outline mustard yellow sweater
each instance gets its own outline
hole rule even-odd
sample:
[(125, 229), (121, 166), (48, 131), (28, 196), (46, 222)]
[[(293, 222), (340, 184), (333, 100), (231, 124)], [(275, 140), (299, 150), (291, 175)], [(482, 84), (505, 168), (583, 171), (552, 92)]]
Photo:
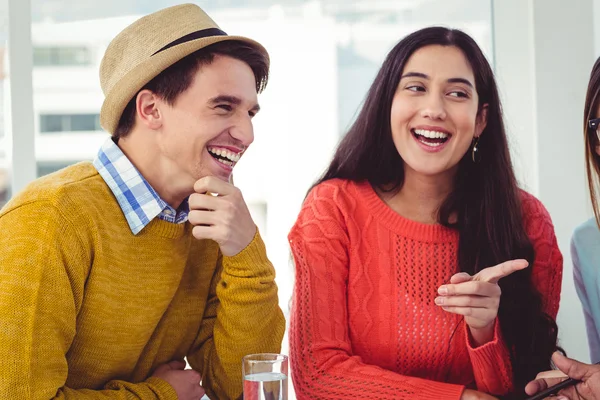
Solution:
[(246, 353), (279, 352), (285, 324), (278, 302), (273, 267), (267, 258), (264, 245), (258, 233), (250, 245), (235, 257), (222, 257), (217, 244), (209, 240), (199, 241), (192, 237), (190, 223), (175, 224), (155, 219), (137, 236), (133, 235), (111, 191), (91, 163), (81, 163), (34, 182), (22, 193), (9, 202), (0, 215), (0, 399), (177, 399), (175, 390), (163, 380), (149, 376), (162, 363), (186, 357), (191, 366), (202, 374), (204, 387), (211, 399), (237, 399), (242, 393), (241, 359)]

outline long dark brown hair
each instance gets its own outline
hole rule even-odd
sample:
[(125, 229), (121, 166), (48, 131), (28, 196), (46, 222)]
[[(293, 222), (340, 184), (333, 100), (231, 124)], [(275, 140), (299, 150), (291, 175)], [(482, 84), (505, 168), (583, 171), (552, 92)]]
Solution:
[[(511, 162), (497, 88), (491, 67), (475, 41), (462, 31), (436, 27), (430, 27), (415, 32), (404, 38), (391, 50), (372, 84), (357, 118), (341, 142), (328, 169), (315, 185), (330, 179), (337, 178), (359, 181), (369, 181), (372, 186), (381, 190), (392, 187), (392, 191), (400, 191), (404, 182), (404, 164), (392, 140), (390, 118), (392, 101), (406, 62), (416, 50), (429, 45), (455, 46), (463, 52), (473, 70), (479, 101), (479, 111), (487, 103), (487, 125), (480, 138), (478, 148), (481, 158), (480, 163), (473, 163), (469, 152), (460, 160), (453, 190), (442, 204), (438, 214), (439, 223), (459, 231), (458, 264), (461, 271), (474, 274), (482, 269), (513, 259), (526, 259), (532, 267), (535, 254), (524, 227), (520, 193)], [(557, 328), (555, 321), (542, 311), (541, 296), (532, 284), (530, 267), (502, 279), (499, 284), (503, 292), (498, 314), (503, 338), (510, 352), (515, 390), (520, 391), (539, 372), (551, 368), (551, 355), (556, 350)], [(450, 216), (456, 216), (456, 222), (450, 222)]]
[(597, 118), (597, 110), (600, 103), (600, 58), (598, 58), (593, 67), (590, 76), (586, 97), (584, 111), (584, 130), (586, 168), (589, 191), (592, 204), (597, 225), (600, 227), (600, 210), (598, 202), (598, 192), (600, 188), (600, 157), (595, 150), (600, 143), (595, 130), (589, 127), (588, 123), (590, 119)]

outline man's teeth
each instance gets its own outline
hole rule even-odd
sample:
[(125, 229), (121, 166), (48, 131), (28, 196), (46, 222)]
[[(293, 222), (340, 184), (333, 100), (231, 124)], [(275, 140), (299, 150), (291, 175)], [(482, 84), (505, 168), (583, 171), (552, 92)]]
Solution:
[(417, 129), (416, 128), (414, 132), (418, 135), (433, 139), (445, 139), (449, 137), (449, 134), (444, 132), (432, 131), (428, 130)]
[(209, 148), (208, 151), (213, 154), (218, 156), (227, 158), (231, 163), (228, 164), (226, 160), (219, 160), (228, 165), (232, 165), (234, 163), (238, 162), (241, 156), (240, 154), (237, 154), (230, 151), (226, 149), (218, 148)]

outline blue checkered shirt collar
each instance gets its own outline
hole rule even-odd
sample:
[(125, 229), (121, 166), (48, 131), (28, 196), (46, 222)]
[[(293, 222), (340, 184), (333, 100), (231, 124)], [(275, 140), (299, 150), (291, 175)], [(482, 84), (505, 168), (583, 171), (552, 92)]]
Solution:
[(164, 201), (134, 166), (110, 137), (102, 146), (93, 162), (94, 166), (112, 191), (118, 202), (134, 235), (138, 233), (156, 217), (163, 220), (174, 223), (183, 223), (187, 221), (189, 210), (187, 200), (176, 210)]

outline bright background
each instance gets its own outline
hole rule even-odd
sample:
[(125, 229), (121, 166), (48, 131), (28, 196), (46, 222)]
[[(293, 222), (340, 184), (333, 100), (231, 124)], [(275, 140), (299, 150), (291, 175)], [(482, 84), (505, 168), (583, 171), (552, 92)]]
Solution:
[[(379, 66), (392, 46), (405, 35), (424, 26), (441, 25), (462, 29), (474, 37), (495, 69), (503, 100), (516, 170), (522, 186), (539, 197), (551, 213), (565, 261), (561, 306), (558, 319), (561, 343), (570, 355), (589, 362), (583, 317), (573, 284), (568, 242), (575, 226), (592, 216), (585, 190), (582, 129), (583, 102), (588, 76), (595, 57), (600, 54), (600, 32), (594, 32), (594, 21), (600, 21), (599, 0), (579, 0), (567, 3), (557, 0), (212, 0), (197, 1), (227, 33), (247, 35), (263, 43), (272, 56), (271, 80), (260, 100), (262, 111), (255, 120), (256, 141), (235, 171), (235, 178), (267, 243), (269, 256), (277, 270), (281, 306), (288, 317), (288, 304), (294, 282), (286, 236), (296, 217), (307, 189), (328, 163), (336, 145), (352, 121)], [(165, 0), (0, 0), (0, 205), (35, 178), (82, 160), (91, 160), (107, 136), (99, 127), (98, 116), (103, 97), (98, 82), (98, 67), (107, 44), (122, 29), (142, 15), (180, 2)], [(282, 351), (287, 354), (287, 338)]]

